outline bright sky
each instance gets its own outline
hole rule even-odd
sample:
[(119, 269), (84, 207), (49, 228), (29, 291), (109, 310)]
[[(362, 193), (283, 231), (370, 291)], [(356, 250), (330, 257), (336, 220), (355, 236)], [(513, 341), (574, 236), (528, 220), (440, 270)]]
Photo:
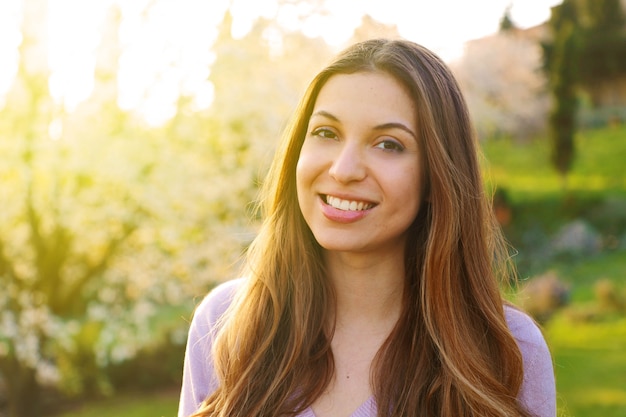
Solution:
[[(41, 35), (47, 41), (47, 57), (42, 53), (42, 60), (46, 59), (51, 72), (49, 84), (53, 97), (69, 111), (90, 95), (93, 85), (95, 58), (106, 11), (116, 3), (122, 12), (122, 24), (119, 35), (123, 50), (119, 70), (120, 104), (122, 108), (138, 110), (149, 123), (157, 124), (174, 114), (174, 103), (180, 92), (193, 92), (198, 108), (209, 106), (212, 98), (212, 86), (207, 80), (212, 57), (206, 53), (217, 34), (216, 28), (229, 4), (227, 0), (1, 0), (0, 5), (0, 99), (10, 86), (16, 70), (17, 48), (21, 41), (19, 29), (26, 5), (37, 11), (48, 6), (48, 24)], [(302, 29), (306, 35), (324, 37), (331, 44), (338, 45), (349, 38), (365, 12), (381, 22), (397, 24), (401, 35), (429, 47), (448, 61), (462, 54), (464, 42), (496, 32), (505, 10), (510, 5), (512, 21), (520, 27), (530, 27), (548, 20), (551, 8), (563, 0), (326, 0), (331, 11), (330, 16), (310, 19)], [(230, 0), (234, 21), (233, 35), (242, 36), (248, 31), (257, 15), (276, 19), (284, 26), (294, 28), (296, 6), (277, 9), (278, 0)]]

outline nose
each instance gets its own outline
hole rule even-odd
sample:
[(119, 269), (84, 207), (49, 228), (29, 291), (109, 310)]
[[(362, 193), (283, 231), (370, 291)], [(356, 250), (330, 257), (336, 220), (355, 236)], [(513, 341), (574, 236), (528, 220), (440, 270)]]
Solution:
[(347, 183), (355, 181), (359, 181), (364, 179), (367, 171), (363, 151), (355, 142), (346, 141), (336, 155), (329, 170), (330, 176), (338, 182), (343, 183)]

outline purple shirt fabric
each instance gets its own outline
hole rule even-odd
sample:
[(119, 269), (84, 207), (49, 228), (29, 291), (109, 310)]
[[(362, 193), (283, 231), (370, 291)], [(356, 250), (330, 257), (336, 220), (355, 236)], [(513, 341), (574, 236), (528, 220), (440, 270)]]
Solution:
[[(218, 327), (218, 321), (231, 302), (235, 293), (242, 283), (242, 278), (223, 283), (210, 292), (198, 306), (194, 314), (189, 331), (184, 364), (183, 380), (178, 413), (178, 417), (187, 417), (194, 413), (207, 395), (216, 389), (217, 383), (214, 371), (211, 350)], [(552, 359), (543, 335), (532, 319), (525, 314), (507, 306), (505, 310), (507, 323), (517, 342), (523, 356), (524, 370), (524, 378), (518, 399), (535, 417), (556, 417), (556, 393)], [(376, 400), (372, 396), (352, 413), (351, 417), (376, 417)], [(297, 417), (316, 417), (311, 408), (309, 408)]]

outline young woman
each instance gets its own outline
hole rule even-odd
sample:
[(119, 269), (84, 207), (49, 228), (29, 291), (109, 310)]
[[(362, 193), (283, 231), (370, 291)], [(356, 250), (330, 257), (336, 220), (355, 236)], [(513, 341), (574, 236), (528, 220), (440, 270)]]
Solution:
[(507, 253), (482, 184), (477, 156), (476, 142), (465, 103), (458, 86), (446, 65), (427, 49), (407, 41), (372, 40), (349, 47), (312, 81), (275, 158), (265, 185), (263, 227), (248, 253), (245, 278), (224, 283), (209, 294), (196, 310), (189, 332), (179, 416), (260, 417), (477, 416), (555, 416), (554, 378), (550, 354), (541, 333), (529, 317), (504, 303), (499, 290), (499, 282), (511, 279)]

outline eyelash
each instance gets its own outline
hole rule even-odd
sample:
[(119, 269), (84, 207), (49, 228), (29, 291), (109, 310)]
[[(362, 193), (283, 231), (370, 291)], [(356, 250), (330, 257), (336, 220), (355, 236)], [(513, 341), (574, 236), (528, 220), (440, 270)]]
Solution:
[(331, 129), (325, 128), (320, 128), (313, 130), (311, 133), (311, 135), (320, 137), (326, 139), (337, 139), (337, 135)]
[[(406, 148), (401, 144), (395, 140), (387, 139), (379, 142), (375, 147), (380, 149), (386, 152), (403, 152)], [(333, 140), (337, 140), (338, 136), (332, 129), (326, 128), (322, 128), (314, 129), (311, 133), (312, 136), (316, 136), (324, 139)]]
[[(401, 152), (405, 150), (404, 146), (403, 146), (399, 143), (397, 141), (391, 140), (384, 140), (382, 141), (376, 145), (376, 147), (382, 149), (383, 151), (390, 152)], [(386, 146), (391, 145), (391, 148)]]

